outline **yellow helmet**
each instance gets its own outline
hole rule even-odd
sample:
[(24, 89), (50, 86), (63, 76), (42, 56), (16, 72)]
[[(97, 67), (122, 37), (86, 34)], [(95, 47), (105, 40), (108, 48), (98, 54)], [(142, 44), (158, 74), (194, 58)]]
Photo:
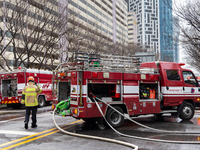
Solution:
[(30, 76), (29, 75), (28, 82), (34, 82), (34, 77)]

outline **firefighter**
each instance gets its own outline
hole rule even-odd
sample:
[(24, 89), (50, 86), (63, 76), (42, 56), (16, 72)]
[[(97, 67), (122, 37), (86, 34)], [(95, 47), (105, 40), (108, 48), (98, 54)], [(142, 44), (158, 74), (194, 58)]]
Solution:
[(24, 87), (22, 94), (21, 103), (24, 104), (25, 104), (26, 108), (26, 112), (25, 119), (24, 124), (25, 122), (25, 129), (28, 129), (28, 125), (30, 113), (32, 113), (32, 126), (30, 127), (34, 128), (37, 127), (36, 122), (37, 122), (36, 118), (37, 108), (38, 106), (37, 93), (41, 93), (42, 91), (42, 90), (37, 84), (34, 80), (34, 79), (31, 75), (28, 79), (28, 85)]

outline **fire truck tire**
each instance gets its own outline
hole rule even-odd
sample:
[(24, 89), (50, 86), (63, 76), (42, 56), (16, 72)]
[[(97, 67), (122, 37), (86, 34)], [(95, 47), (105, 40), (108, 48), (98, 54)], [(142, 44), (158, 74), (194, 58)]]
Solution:
[(187, 103), (183, 104), (182, 108), (181, 108), (179, 117), (183, 120), (189, 120), (193, 118), (195, 110), (194, 111), (194, 107), (191, 103), (185, 102)]
[(44, 96), (39, 96), (38, 99), (39, 107), (44, 107), (45, 103), (45, 101)]
[[(107, 121), (109, 122), (111, 126), (115, 128), (119, 127), (123, 124), (124, 120), (124, 117), (122, 116), (114, 110), (110, 108), (107, 113), (106, 116)], [(123, 114), (124, 113), (122, 109), (123, 108), (117, 107), (119, 106), (114, 106), (114, 108), (121, 112)]]

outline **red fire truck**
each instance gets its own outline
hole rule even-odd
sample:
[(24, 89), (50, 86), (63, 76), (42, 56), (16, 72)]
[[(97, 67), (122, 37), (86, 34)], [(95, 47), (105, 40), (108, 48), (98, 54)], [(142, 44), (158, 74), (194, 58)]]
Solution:
[(15, 108), (20, 108), (21, 106), (20, 100), (21, 100), (22, 93), (23, 89), (27, 84), (28, 80), (27, 82), (29, 76), (33, 76), (35, 78), (35, 82), (37, 82), (42, 89), (42, 93), (38, 94), (38, 96), (39, 106), (42, 107), (45, 105), (45, 102), (48, 103), (51, 101), (52, 101), (52, 72), (50, 71), (46, 71), (31, 69), (20, 69), (10, 72), (1, 72), (0, 75), (0, 104), (7, 104), (7, 106)]
[[(55, 98), (52, 104), (56, 104), (60, 101), (68, 99), (70, 96), (70, 106), (71, 115), (75, 118), (82, 119), (86, 121), (95, 121), (96, 119), (103, 118), (93, 99), (96, 97), (109, 104), (119, 111), (130, 116), (136, 116), (150, 114), (154, 114), (159, 117), (166, 113), (170, 113), (174, 116), (179, 117), (184, 120), (189, 120), (194, 117), (195, 109), (199, 109), (200, 105), (200, 87), (192, 71), (181, 68), (185, 64), (170, 62), (152, 62), (140, 64), (138, 59), (133, 57), (112, 56), (77, 53), (75, 58), (75, 62), (63, 64), (59, 66), (57, 71), (54, 76), (53, 81), (53, 93)], [(104, 103), (99, 101), (98, 103), (104, 115), (109, 123), (114, 127), (118, 127), (122, 125), (124, 118)], [(98, 64), (91, 63), (94, 59)], [(193, 76), (193, 79), (188, 79), (188, 76)]]

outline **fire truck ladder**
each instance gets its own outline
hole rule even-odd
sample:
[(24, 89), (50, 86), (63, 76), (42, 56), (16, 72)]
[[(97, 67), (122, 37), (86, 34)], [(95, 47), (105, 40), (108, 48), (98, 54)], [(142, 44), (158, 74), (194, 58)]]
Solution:
[(138, 73), (158, 73), (158, 70), (154, 68), (141, 68), (140, 65), (140, 58), (136, 57), (122, 56), (111, 55), (99, 54), (88, 53), (78, 52), (74, 52), (73, 57), (73, 61), (74, 62), (62, 63), (57, 66), (56, 70), (59, 70), (59, 72), (63, 72), (71, 70), (78, 71), (98, 71), (115, 72), (119, 72)]
[(119, 56), (111, 55), (99, 54), (85, 53), (75, 52), (74, 54), (74, 58), (75, 62), (79, 63), (83, 63), (84, 65), (83, 69), (86, 70), (97, 70), (113, 72), (131, 72), (138, 73), (139, 71), (140, 62), (139, 60), (140, 58), (135, 57)]

